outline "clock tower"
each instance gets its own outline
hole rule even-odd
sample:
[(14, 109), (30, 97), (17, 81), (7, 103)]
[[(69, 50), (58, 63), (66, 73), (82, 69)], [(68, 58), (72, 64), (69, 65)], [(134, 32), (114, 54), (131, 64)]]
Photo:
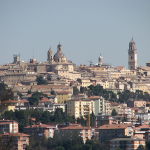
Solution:
[(133, 39), (132, 37), (132, 39), (129, 43), (128, 57), (128, 66), (130, 70), (134, 70), (137, 69), (138, 64), (137, 63), (137, 50), (135, 42)]

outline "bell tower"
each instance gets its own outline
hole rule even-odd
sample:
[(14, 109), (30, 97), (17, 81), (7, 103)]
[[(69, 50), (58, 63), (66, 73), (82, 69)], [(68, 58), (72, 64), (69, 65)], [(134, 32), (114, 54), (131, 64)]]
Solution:
[(47, 53), (47, 60), (50, 64), (53, 63), (53, 52), (51, 48), (50, 48)]
[(100, 55), (98, 58), (98, 66), (102, 66), (103, 64), (103, 58), (101, 54)]
[(137, 64), (138, 66), (137, 61), (137, 50), (135, 42), (133, 39), (132, 37), (132, 39), (129, 43), (128, 57), (128, 67), (130, 70), (134, 70), (137, 69)]

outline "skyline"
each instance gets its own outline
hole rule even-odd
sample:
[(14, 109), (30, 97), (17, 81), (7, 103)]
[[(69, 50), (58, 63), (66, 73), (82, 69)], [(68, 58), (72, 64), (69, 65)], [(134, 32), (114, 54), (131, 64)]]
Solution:
[(47, 52), (50, 47), (56, 52), (57, 46), (59, 42), (63, 45), (63, 51), (66, 57), (74, 63), (77, 64), (88, 64), (91, 59), (93, 63), (97, 63), (98, 57), (101, 53), (104, 58), (104, 62), (116, 66), (122, 65), (127, 67), (128, 59), (128, 45), (133, 36), (136, 43), (138, 54), (138, 59), (139, 65), (145, 65), (145, 63), (150, 61), (149, 57), (150, 53), (150, 32), (149, 28), (150, 24), (150, 1), (146, 0), (144, 2), (140, 0), (126, 1), (120, 0), (109, 1), (109, 0), (92, 1), (88, 0), (80, 2), (79, 0), (71, 2), (69, 0), (59, 1), (60, 0), (52, 1), (46, 0), (42, 2), (39, 0), (28, 1), (30, 0), (22, 1), (15, 0), (13, 1), (0, 1), (0, 51), (3, 55), (1, 55), (0, 64), (5, 64), (13, 61), (13, 54), (20, 54), (22, 60), (28, 61), (29, 59), (33, 57), (40, 61), (47, 61)]

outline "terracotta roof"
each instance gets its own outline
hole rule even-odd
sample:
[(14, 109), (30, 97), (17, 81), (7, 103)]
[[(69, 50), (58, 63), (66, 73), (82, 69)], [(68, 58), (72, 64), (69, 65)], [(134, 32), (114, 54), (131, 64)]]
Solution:
[(1, 101), (1, 105), (2, 104), (15, 103), (28, 103), (28, 100), (3, 100), (5, 101)]
[(0, 124), (9, 124), (13, 122), (18, 123), (17, 121), (13, 120), (0, 120)]
[(88, 97), (88, 99), (98, 99), (102, 97), (99, 96), (92, 96)]
[(145, 141), (145, 139), (142, 139), (134, 137), (135, 138), (117, 138), (110, 140), (113, 141)]
[(146, 128), (150, 128), (150, 125), (149, 125), (143, 124), (145, 125), (143, 125), (136, 127), (142, 129)]
[(25, 127), (26, 128), (55, 128), (55, 126), (44, 124), (36, 124), (38, 125), (33, 125)]
[(114, 102), (110, 102), (112, 106), (119, 106), (119, 103)]
[(51, 100), (47, 98), (43, 98), (38, 102), (40, 103), (47, 102), (51, 102)]
[(124, 129), (132, 125), (130, 124), (113, 124), (109, 125), (104, 125), (99, 127), (98, 129)]
[(30, 136), (30, 135), (22, 133), (3, 133), (5, 134), (0, 134), (0, 136), (20, 136), (18, 137), (23, 136)]
[(123, 66), (118, 66), (114, 68), (117, 68), (115, 69), (122, 70), (126, 68)]
[[(78, 130), (89, 129), (89, 127), (85, 127), (80, 125), (81, 124), (74, 124), (67, 126), (59, 129), (64, 130)], [(91, 129), (91, 128), (90, 127), (90, 129)]]

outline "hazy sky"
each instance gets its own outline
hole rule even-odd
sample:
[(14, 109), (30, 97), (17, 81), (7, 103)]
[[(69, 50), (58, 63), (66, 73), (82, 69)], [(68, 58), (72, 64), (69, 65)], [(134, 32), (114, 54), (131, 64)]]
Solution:
[(91, 59), (95, 64), (99, 55), (102, 54), (106, 63), (109, 63), (115, 66), (120, 65), (127, 66), (128, 57), (128, 44), (132, 37), (133, 36), (137, 46), (138, 52), (138, 60), (140, 65), (144, 65), (145, 63), (150, 61), (150, 0), (0, 0), (0, 64), (4, 64), (13, 61), (13, 54), (20, 54), (22, 60), (28, 61), (31, 58), (35, 58), (40, 61), (45, 61), (47, 58), (47, 50), (51, 47), (55, 52), (58, 43), (60, 42), (63, 46), (63, 50), (65, 55), (76, 64), (88, 64)]

